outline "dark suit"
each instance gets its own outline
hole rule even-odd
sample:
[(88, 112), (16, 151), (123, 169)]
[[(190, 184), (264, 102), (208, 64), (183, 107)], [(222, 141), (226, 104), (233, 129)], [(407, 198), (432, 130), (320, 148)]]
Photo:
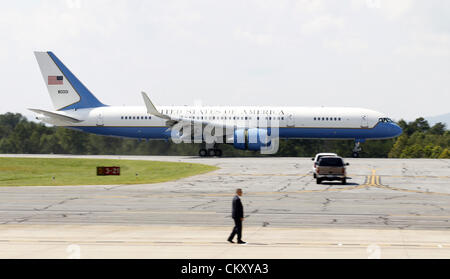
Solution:
[(235, 225), (231, 234), (229, 237), (229, 240), (232, 240), (237, 233), (237, 237), (238, 241), (241, 241), (242, 233), (242, 218), (244, 218), (244, 213), (243, 206), (240, 199), (238, 195), (237, 195), (233, 198), (232, 205), (232, 217), (234, 221)]

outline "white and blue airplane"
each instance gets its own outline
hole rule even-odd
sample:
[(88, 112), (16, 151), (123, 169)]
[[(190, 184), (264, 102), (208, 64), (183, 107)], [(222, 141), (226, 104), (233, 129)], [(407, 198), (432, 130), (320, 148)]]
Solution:
[[(276, 127), (278, 139), (328, 139), (355, 140), (353, 156), (358, 157), (361, 150), (360, 144), (366, 140), (387, 139), (399, 136), (402, 132), (401, 128), (383, 113), (363, 108), (329, 107), (299, 107), (289, 106), (283, 107), (261, 106), (154, 106), (146, 93), (142, 92), (145, 106), (127, 107), (105, 105), (94, 96), (87, 88), (53, 53), (49, 52), (34, 52), (55, 110), (29, 109), (37, 114), (37, 119), (49, 124), (101, 135), (151, 140), (192, 139), (194, 132), (180, 133), (181, 130), (189, 131), (186, 127), (201, 127), (212, 126), (216, 129), (222, 129), (221, 133), (216, 133), (208, 141), (204, 137), (194, 138), (194, 142), (203, 142), (203, 146), (199, 151), (199, 156), (221, 156), (222, 152), (218, 147), (220, 143), (231, 144), (237, 149), (250, 150), (262, 150), (273, 143), (262, 135), (270, 137)], [(176, 125), (184, 127), (174, 134)]]

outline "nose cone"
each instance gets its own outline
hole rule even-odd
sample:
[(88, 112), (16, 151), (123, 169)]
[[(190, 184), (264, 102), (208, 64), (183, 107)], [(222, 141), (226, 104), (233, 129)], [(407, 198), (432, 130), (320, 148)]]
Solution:
[(392, 137), (396, 137), (400, 136), (403, 132), (402, 128), (397, 124), (395, 123), (391, 123), (391, 127), (390, 129), (392, 132)]

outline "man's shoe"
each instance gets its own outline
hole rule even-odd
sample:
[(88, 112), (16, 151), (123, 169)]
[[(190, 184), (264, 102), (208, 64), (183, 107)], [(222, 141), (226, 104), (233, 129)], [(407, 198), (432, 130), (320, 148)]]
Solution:
[(246, 244), (246, 242), (242, 241), (238, 241), (238, 244)]
[(235, 243), (233, 240), (229, 239), (227, 241), (231, 243)]

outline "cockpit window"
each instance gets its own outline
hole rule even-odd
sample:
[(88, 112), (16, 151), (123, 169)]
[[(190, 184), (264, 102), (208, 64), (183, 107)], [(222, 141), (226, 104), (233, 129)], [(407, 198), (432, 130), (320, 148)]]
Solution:
[(392, 123), (393, 121), (389, 118), (379, 118), (379, 122), (388, 123)]

